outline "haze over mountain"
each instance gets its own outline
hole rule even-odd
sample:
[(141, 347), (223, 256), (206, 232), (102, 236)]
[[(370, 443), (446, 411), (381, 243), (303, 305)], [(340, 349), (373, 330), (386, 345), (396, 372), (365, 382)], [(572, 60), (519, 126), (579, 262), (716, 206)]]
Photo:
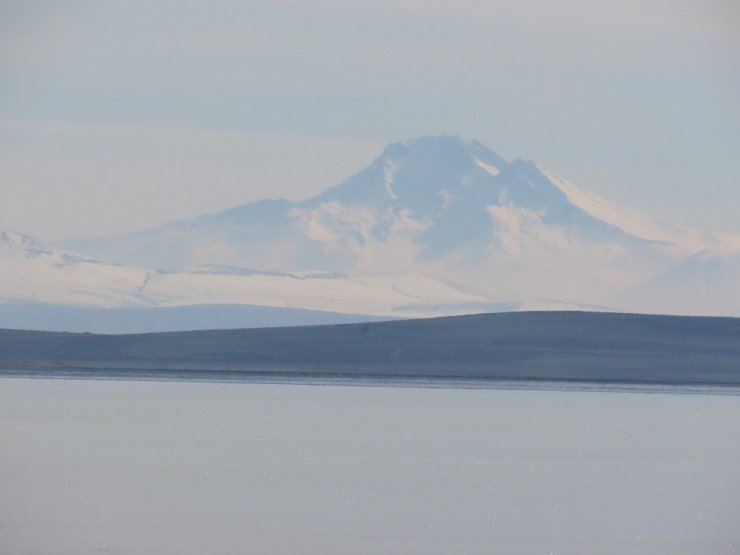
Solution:
[(478, 142), (442, 135), (392, 144), (364, 170), (318, 196), (304, 201), (266, 200), (128, 235), (74, 240), (61, 249), (13, 232), (0, 232), (0, 326), (75, 331), (139, 332), (184, 329), (351, 322), (360, 319), (428, 316), (516, 310), (622, 310), (681, 314), (740, 315), (740, 237), (712, 235), (656, 221), (641, 213), (612, 204), (524, 160), (508, 162)]
[(136, 233), (116, 237), (86, 238), (66, 242), (68, 248), (113, 263), (172, 270), (208, 265), (286, 272), (319, 271), (352, 275), (427, 275), (477, 297), (498, 301), (541, 299), (644, 311), (720, 314), (740, 314), (739, 276), (740, 236), (712, 235), (654, 220), (640, 212), (614, 205), (522, 159), (508, 162), (478, 142), (442, 135), (392, 144), (364, 170), (313, 198), (298, 202), (270, 199)]

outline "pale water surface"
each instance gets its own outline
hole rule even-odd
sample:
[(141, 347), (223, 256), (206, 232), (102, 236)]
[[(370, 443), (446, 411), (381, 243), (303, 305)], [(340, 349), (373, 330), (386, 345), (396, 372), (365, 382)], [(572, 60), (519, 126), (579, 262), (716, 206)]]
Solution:
[(740, 546), (740, 396), (354, 387), (115, 381), (0, 379), (0, 553), (85, 553), (420, 554), (738, 554)]

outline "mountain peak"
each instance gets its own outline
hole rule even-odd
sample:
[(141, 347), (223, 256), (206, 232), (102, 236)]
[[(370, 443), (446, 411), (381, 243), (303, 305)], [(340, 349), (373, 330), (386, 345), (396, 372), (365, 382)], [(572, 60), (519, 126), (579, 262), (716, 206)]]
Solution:
[(431, 159), (436, 161), (457, 162), (464, 160), (477, 159), (487, 164), (500, 169), (506, 165), (506, 161), (490, 149), (475, 139), (467, 142), (459, 136), (443, 133), (437, 136), (421, 136), (410, 139), (404, 142), (391, 143), (386, 147), (380, 157), (376, 161), (408, 157), (418, 161)]
[(19, 257), (28, 259), (37, 258), (42, 258), (53, 262), (59, 265), (70, 264), (76, 264), (82, 262), (96, 262), (88, 257), (72, 253), (67, 251), (47, 244), (34, 238), (8, 230), (0, 230), (0, 257), (5, 257), (7, 262), (7, 257)]
[(374, 204), (385, 209), (392, 205), (398, 210), (409, 210), (416, 218), (424, 218), (438, 212), (443, 204), (453, 197), (458, 197), (472, 176), (495, 177), (507, 167), (508, 163), (494, 152), (475, 140), (468, 142), (455, 135), (444, 134), (437, 136), (423, 136), (389, 144), (380, 155), (365, 169), (315, 198), (305, 202), (312, 204), (326, 202), (339, 202), (343, 204)]
[(8, 230), (0, 230), (0, 244), (4, 245), (11, 250), (20, 251), (50, 251), (50, 247), (31, 237)]

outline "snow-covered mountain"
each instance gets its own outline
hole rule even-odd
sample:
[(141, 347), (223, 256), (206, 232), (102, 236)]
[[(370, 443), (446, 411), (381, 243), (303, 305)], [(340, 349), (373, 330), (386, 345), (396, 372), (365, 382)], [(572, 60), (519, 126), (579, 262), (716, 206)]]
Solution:
[(318, 196), (301, 202), (268, 200), (130, 235), (69, 241), (67, 251), (12, 232), (0, 232), (0, 326), (57, 329), (99, 329), (129, 331), (355, 321), (359, 318), (411, 317), (527, 309), (622, 309), (631, 311), (740, 316), (740, 237), (708, 234), (660, 222), (638, 212), (614, 205), (526, 161), (507, 162), (477, 142), (467, 143), (453, 136), (422, 138), (391, 145), (363, 171)]
[[(644, 214), (612, 204), (524, 160), (506, 161), (480, 143), (445, 135), (392, 144), (364, 170), (316, 197), (304, 201), (266, 200), (189, 220), (174, 222), (156, 229), (115, 237), (80, 239), (66, 243), (69, 248), (109, 262), (175, 271), (196, 266), (251, 268), (288, 273), (321, 271), (385, 281), (386, 276), (422, 276), (472, 298), (459, 301), (476, 303), (528, 299), (556, 299), (562, 302), (670, 312), (740, 313), (736, 268), (730, 265), (699, 303), (691, 260), (701, 252), (734, 256), (740, 253), (740, 237), (712, 235), (653, 220)], [(210, 276), (202, 282), (214, 283), (227, 278)], [(714, 272), (716, 265), (704, 264), (705, 271)], [(673, 285), (664, 289), (660, 284), (667, 280)], [(662, 293), (656, 297), (651, 291), (656, 288)]]

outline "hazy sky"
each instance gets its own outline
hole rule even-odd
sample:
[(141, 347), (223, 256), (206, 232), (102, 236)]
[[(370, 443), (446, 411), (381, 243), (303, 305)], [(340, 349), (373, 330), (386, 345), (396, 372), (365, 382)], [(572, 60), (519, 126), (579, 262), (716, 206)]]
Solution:
[(460, 0), (453, 2), (408, 0), (229, 1), (54, 1), (3, 0), (0, 10), (0, 226), (53, 241), (78, 235), (125, 232), (270, 196), (296, 199), (315, 194), (364, 167), (389, 142), (442, 131), (482, 141), (506, 158), (529, 158), (588, 189), (663, 218), (709, 230), (740, 232), (740, 4), (735, 0), (530, 0), (526, 1)]

